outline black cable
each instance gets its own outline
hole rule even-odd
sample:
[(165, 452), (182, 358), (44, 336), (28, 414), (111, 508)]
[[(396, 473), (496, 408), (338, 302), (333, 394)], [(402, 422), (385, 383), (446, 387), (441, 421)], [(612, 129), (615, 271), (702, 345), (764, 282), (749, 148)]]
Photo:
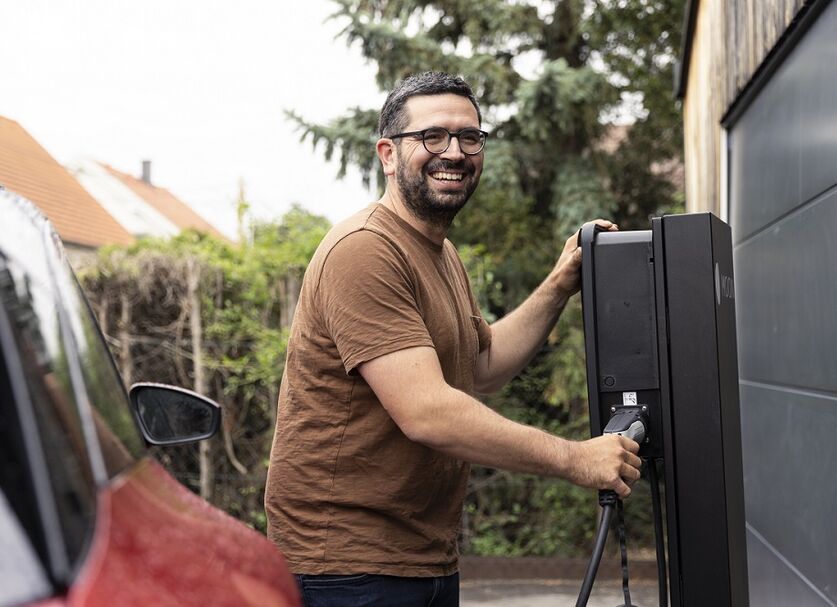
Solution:
[(622, 575), (622, 585), (624, 604), (620, 607), (633, 607), (630, 595), (629, 584), (628, 561), (623, 505), (621, 499), (616, 502), (617, 516), (617, 526), (620, 548)]
[(658, 575), (659, 607), (668, 607), (668, 597), (666, 571), (666, 565), (665, 548), (663, 538), (663, 528), (659, 482), (656, 467), (656, 459), (651, 458), (647, 462), (647, 467), (652, 496), (652, 501), (655, 535)]
[(614, 509), (614, 502), (605, 504), (603, 506), (596, 538), (595, 547), (586, 571), (580, 593), (575, 607), (586, 607), (603, 553)]

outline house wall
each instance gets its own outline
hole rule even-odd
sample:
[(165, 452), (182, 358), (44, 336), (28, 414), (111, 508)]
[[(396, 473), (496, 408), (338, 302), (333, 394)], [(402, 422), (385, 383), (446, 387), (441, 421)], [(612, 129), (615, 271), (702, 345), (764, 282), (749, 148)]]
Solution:
[(171, 237), (177, 235), (181, 229), (145, 201), (97, 162), (87, 159), (72, 162), (67, 168), (81, 184), (112, 217), (130, 233), (135, 236)]
[(78, 273), (81, 270), (95, 265), (97, 261), (97, 251), (95, 248), (64, 242), (64, 248), (69, 262), (73, 270)]
[(688, 212), (711, 211), (720, 216), (725, 178), (722, 165), (726, 158), (722, 150), (724, 139), (721, 124), (721, 118), (751, 78), (806, 0), (701, 0), (699, 4), (692, 41), (686, 92), (684, 100), (684, 153), (686, 172), (686, 205)]

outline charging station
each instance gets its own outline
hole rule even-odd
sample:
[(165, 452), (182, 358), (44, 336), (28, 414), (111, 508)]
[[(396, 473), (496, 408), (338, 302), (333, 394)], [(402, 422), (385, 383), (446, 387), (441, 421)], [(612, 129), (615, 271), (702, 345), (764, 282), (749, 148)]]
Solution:
[[(730, 227), (709, 213), (665, 216), (653, 219), (650, 231), (604, 232), (591, 223), (584, 226), (580, 235), (582, 251), (582, 293), (591, 435), (626, 429), (633, 419), (643, 419), (639, 454), (655, 472), (658, 459), (664, 468), (669, 594), (673, 607), (749, 605), (739, 404), (732, 245)], [(620, 417), (629, 417), (624, 429), (613, 424)], [(665, 574), (661, 576), (661, 604), (664, 594)], [(664, 542), (658, 536), (658, 560)]]

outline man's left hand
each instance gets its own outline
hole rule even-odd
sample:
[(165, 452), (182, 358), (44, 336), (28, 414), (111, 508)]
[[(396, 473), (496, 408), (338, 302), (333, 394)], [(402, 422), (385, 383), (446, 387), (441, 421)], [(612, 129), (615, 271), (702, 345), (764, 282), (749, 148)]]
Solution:
[[(557, 281), (557, 288), (571, 295), (577, 292), (580, 288), (580, 270), (582, 258), (581, 248), (578, 244), (580, 229), (571, 236), (566, 241), (562, 252), (553, 271)], [(589, 223), (594, 223), (609, 231), (617, 231), (618, 227), (615, 223), (602, 219), (596, 219)]]

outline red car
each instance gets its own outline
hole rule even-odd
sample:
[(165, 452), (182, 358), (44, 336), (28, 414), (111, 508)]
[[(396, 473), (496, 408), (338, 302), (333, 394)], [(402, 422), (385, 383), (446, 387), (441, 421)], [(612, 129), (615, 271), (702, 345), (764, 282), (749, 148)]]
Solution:
[(129, 400), (95, 320), (69, 266), (57, 235), (34, 206), (0, 187), (0, 463), (0, 607), (13, 605), (62, 606), (299, 606), (297, 587), (279, 551), (263, 536), (205, 502), (173, 479), (147, 452), (147, 444), (174, 444), (207, 438), (217, 431), (221, 411), (215, 403), (187, 390), (151, 384), (133, 386)]

